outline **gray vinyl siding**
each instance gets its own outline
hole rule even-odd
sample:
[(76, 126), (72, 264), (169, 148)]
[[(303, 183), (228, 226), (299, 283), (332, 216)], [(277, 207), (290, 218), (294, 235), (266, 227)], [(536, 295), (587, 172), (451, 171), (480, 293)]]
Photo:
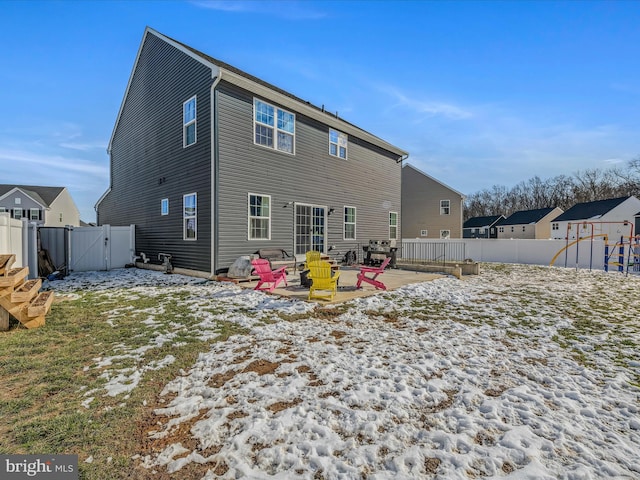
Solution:
[[(211, 70), (150, 33), (143, 46), (112, 141), (111, 158), (111, 189), (99, 206), (98, 224), (136, 225), (136, 253), (143, 252), (156, 263), (159, 252), (173, 254), (173, 264), (177, 267), (209, 272), (211, 264), (211, 138), (210, 109)], [(197, 143), (183, 149), (183, 102), (197, 95)], [(197, 241), (183, 241), (183, 194), (197, 193)], [(169, 215), (161, 216), (161, 201), (164, 197), (169, 199)]]
[[(293, 254), (294, 246), (294, 203), (301, 203), (325, 206), (336, 210), (327, 220), (327, 245), (335, 245), (338, 252), (355, 247), (357, 243), (368, 244), (369, 239), (388, 239), (388, 211), (398, 212), (398, 241), (400, 229), (400, 211), (401, 167), (397, 157), (351, 136), (348, 145), (348, 160), (330, 156), (328, 138), (329, 127), (293, 111), (296, 115), (295, 156), (253, 144), (253, 103), (254, 95), (222, 81), (218, 87), (217, 98), (219, 160), (218, 165), (219, 184), (218, 200), (218, 268), (228, 267), (238, 256), (247, 255), (265, 247), (280, 247)], [(248, 192), (271, 196), (271, 240), (248, 240)], [(345, 205), (357, 207), (357, 240), (343, 241), (343, 209)]]
[[(402, 238), (440, 238), (440, 230), (450, 230), (451, 238), (462, 238), (462, 199), (461, 195), (439, 182), (423, 174), (409, 165), (403, 167), (402, 180), (403, 222)], [(440, 200), (450, 200), (450, 215), (440, 215)], [(425, 237), (421, 236), (421, 230), (427, 230), (428, 235)]]

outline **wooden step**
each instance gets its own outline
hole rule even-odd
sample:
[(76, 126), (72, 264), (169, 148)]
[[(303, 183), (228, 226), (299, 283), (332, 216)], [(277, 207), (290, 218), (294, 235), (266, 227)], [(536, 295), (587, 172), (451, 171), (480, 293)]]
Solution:
[(22, 283), (23, 279), (27, 277), (29, 271), (28, 267), (24, 267), (20, 268), (13, 268), (7, 271), (4, 276), (0, 276), (0, 288), (5, 287), (14, 287), (19, 284)]
[(13, 254), (4, 254), (0, 255), (0, 275), (5, 275), (7, 271), (11, 268), (11, 266), (15, 261), (15, 255)]
[(47, 314), (50, 308), (54, 298), (54, 291), (45, 291), (40, 293), (39, 293), (37, 297), (32, 301), (28, 308), (28, 317), (36, 317), (43, 316)]
[(37, 295), (42, 283), (40, 278), (27, 281), (18, 287), (11, 295), (11, 302), (15, 303), (28, 302)]

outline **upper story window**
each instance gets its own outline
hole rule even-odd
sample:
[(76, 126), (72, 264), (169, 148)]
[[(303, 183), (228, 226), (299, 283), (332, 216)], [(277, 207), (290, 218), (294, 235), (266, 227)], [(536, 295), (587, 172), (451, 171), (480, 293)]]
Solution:
[(7, 208), (5, 207), (0, 207), (0, 213), (4, 213), (7, 212)]
[(30, 208), (29, 212), (29, 216), (30, 220), (35, 221), (39, 221), (40, 219), (40, 210), (37, 208)]
[(195, 96), (183, 103), (183, 146), (186, 147), (196, 143), (196, 98)]
[(197, 240), (197, 196), (196, 192), (191, 194), (187, 194), (183, 196), (183, 240)]
[(500, 233), (504, 233), (504, 227), (499, 227), (499, 231)]
[(356, 240), (356, 208), (352, 207), (344, 206), (344, 233), (343, 240)]
[(559, 224), (557, 223), (552, 223), (552, 230), (559, 230)]
[(450, 213), (450, 200), (440, 200), (440, 215), (449, 215)]
[(449, 239), (451, 234), (450, 230), (440, 230), (440, 239)]
[(161, 215), (168, 215), (169, 213), (169, 200), (166, 198), (161, 200)]
[(266, 195), (249, 194), (249, 200), (248, 204), (249, 210), (248, 215), (249, 219), (248, 230), (249, 240), (256, 240), (261, 239), (266, 240), (270, 239), (270, 196)]
[(428, 235), (428, 230), (421, 230), (420, 232), (420, 236), (423, 237), (427, 237)]
[(398, 225), (398, 216), (397, 212), (389, 212), (389, 238), (393, 240), (393, 239), (397, 239)]
[(330, 155), (339, 157), (340, 158), (347, 159), (347, 148), (348, 138), (346, 134), (330, 129), (329, 132), (329, 151)]
[(291, 154), (295, 154), (295, 115), (289, 112), (276, 107), (260, 100), (254, 99), (254, 143), (260, 145), (287, 153)]
[(23, 212), (21, 208), (14, 208), (13, 211), (13, 215), (12, 215), (14, 219), (21, 219), (23, 215)]

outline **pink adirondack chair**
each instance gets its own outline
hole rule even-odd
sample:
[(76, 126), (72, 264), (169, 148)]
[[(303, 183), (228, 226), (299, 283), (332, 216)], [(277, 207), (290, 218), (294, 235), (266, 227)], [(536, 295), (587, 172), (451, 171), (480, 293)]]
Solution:
[[(360, 267), (360, 272), (357, 276), (358, 282), (357, 280), (356, 288), (360, 288), (362, 282), (368, 283), (372, 285), (377, 289), (387, 290), (385, 284), (378, 280), (377, 281), (377, 277), (382, 274), (392, 258), (387, 257), (379, 267)], [(374, 274), (370, 277), (365, 274)]]
[(283, 281), (285, 286), (287, 286), (286, 273), (286, 265), (272, 271), (269, 261), (266, 259), (259, 258), (251, 260), (251, 265), (252, 263), (254, 273), (257, 274), (260, 278), (254, 290), (265, 290), (272, 292)]

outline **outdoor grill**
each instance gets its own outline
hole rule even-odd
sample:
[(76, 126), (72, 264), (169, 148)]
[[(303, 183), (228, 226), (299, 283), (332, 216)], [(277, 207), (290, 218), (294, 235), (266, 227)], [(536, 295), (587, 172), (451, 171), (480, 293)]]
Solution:
[(395, 268), (396, 264), (397, 247), (392, 247), (389, 240), (369, 240), (369, 244), (362, 247), (365, 254), (364, 265), (379, 265), (388, 257), (392, 258), (391, 259), (388, 267)]

